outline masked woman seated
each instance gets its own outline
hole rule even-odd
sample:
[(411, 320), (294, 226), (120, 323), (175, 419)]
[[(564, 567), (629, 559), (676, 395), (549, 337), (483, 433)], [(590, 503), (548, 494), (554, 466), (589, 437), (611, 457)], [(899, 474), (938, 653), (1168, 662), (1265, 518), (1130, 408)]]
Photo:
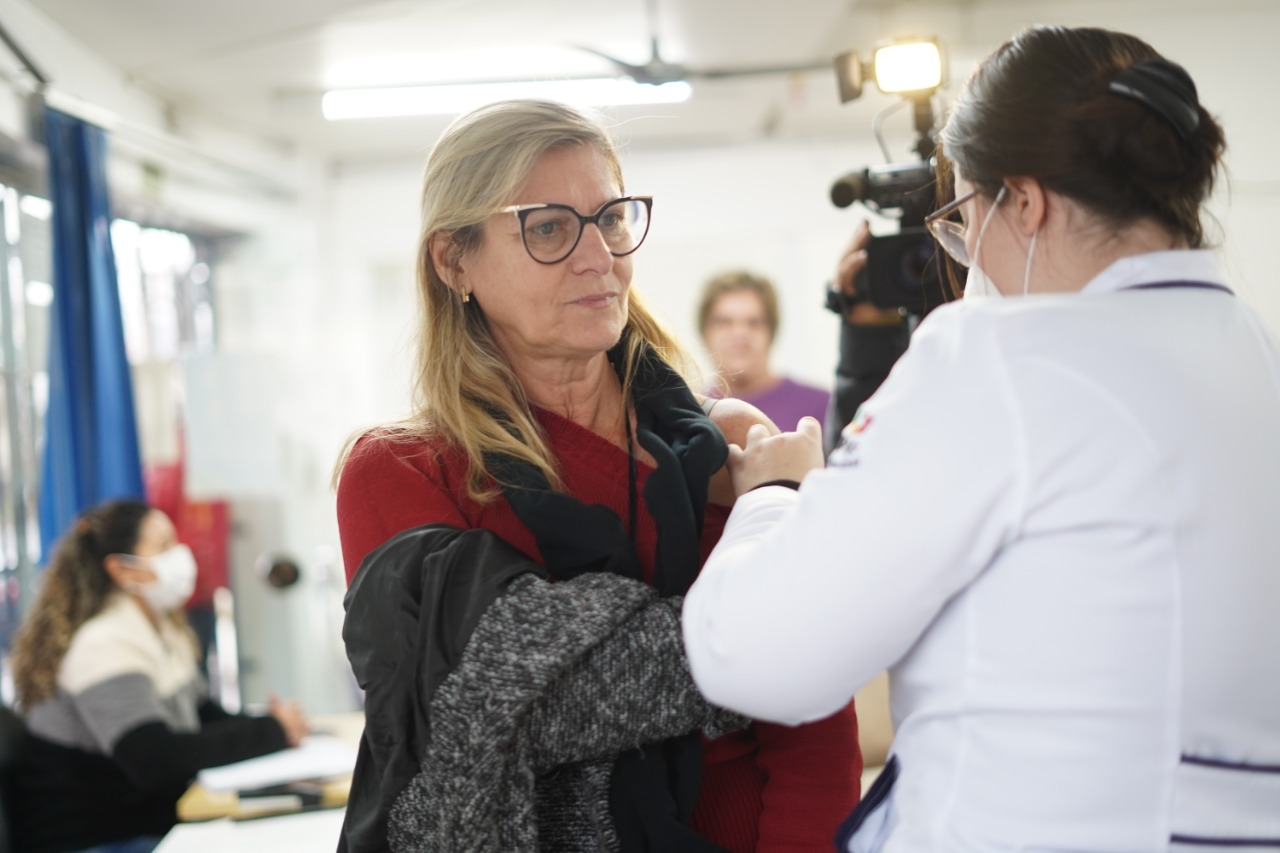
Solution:
[(276, 751), (299, 742), (308, 729), (304, 715), (294, 704), (273, 702), (270, 717), (232, 716), (209, 698), (197, 667), (197, 645), (181, 609), (193, 588), (197, 569), (191, 550), (178, 542), (174, 525), (165, 514), (140, 501), (120, 499), (88, 510), (62, 538), (43, 574), (40, 592), (17, 637), (13, 654), (15, 685), (28, 730), (15, 790), (15, 848), (30, 853), (89, 851), (96, 853), (146, 853), (176, 823), (176, 804), (199, 770)]

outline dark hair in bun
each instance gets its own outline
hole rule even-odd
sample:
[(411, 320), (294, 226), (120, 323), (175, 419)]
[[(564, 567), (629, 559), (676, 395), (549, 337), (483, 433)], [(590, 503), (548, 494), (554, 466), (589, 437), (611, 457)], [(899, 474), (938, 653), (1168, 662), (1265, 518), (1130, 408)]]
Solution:
[(986, 58), (971, 76), (940, 135), (944, 156), (981, 191), (994, 197), (1005, 177), (1033, 177), (1047, 188), (1078, 201), (1118, 228), (1149, 217), (1197, 248), (1205, 244), (1200, 208), (1211, 194), (1226, 145), (1221, 127), (1199, 103), (1194, 82), (1182, 67), (1161, 57), (1151, 46), (1136, 37), (1103, 29), (1042, 26), (1025, 29)]

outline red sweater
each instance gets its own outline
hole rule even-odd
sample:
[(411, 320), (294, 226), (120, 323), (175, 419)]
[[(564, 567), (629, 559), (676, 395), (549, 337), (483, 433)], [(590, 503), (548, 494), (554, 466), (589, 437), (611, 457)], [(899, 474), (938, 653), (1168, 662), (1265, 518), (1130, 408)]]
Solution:
[[(706, 743), (702, 787), (691, 824), (709, 840), (735, 853), (794, 853), (830, 850), (838, 825), (858, 801), (862, 759), (858, 748), (856, 714), (852, 704), (832, 717), (796, 728), (757, 722), (748, 729)], [(398, 532), (428, 523), (489, 530), (535, 560), (540, 560), (534, 537), (501, 497), (481, 506), (465, 496), (465, 460), (458, 453), (424, 443), (406, 444), (366, 439), (359, 441), (343, 468), (338, 491), (338, 521), (348, 581), (368, 553)], [(627, 516), (628, 455), (606, 440), (564, 418), (542, 411), (537, 413), (560, 465), (567, 490), (587, 504), (604, 504), (625, 520)], [(655, 523), (640, 504), (635, 542), (646, 580), (652, 576), (657, 537)], [(703, 561), (721, 535), (729, 509), (713, 504), (707, 508), (701, 545)], [(638, 462), (639, 490), (652, 469)]]

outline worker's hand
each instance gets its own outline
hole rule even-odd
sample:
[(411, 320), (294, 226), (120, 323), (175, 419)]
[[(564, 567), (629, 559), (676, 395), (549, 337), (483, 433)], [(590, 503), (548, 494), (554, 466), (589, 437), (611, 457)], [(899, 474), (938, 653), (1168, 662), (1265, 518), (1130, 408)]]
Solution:
[(763, 483), (775, 480), (786, 480), (801, 482), (809, 471), (824, 467), (823, 443), (820, 423), (814, 418), (806, 416), (800, 420), (796, 432), (786, 432), (770, 435), (767, 427), (762, 424), (753, 425), (747, 432), (745, 448), (730, 444), (728, 463), (735, 491), (738, 496)]
[[(851, 298), (858, 295), (856, 284), (859, 274), (866, 268), (868, 257), (867, 250), (872, 238), (867, 220), (862, 220), (838, 261), (833, 284), (844, 295)], [(864, 301), (853, 304), (845, 319), (854, 325), (895, 325), (902, 323), (902, 314), (896, 309), (882, 309)]]
[(269, 712), (283, 728), (289, 746), (294, 747), (298, 746), (310, 730), (308, 722), (299, 705), (294, 701), (281, 702), (273, 693), (269, 698)]

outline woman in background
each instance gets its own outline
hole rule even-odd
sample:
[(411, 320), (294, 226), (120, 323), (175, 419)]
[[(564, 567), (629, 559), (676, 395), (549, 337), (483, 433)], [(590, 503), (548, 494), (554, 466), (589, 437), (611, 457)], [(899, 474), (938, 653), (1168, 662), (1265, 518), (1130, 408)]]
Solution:
[(769, 362), (770, 352), (779, 331), (780, 313), (776, 289), (769, 279), (745, 270), (721, 273), (708, 280), (703, 289), (698, 310), (699, 329), (716, 373), (716, 382), (708, 396), (736, 398), (755, 406), (783, 430), (794, 430), (802, 417), (809, 415), (825, 423), (831, 392), (773, 373)]
[(268, 753), (299, 743), (308, 726), (296, 705), (272, 702), (271, 716), (258, 718), (229, 714), (209, 698), (197, 668), (197, 647), (180, 609), (194, 586), (196, 567), (189, 547), (178, 543), (173, 524), (165, 514), (140, 501), (119, 500), (87, 510), (59, 542), (42, 576), (41, 590), (16, 639), (13, 654), (14, 682), (29, 733), (15, 781), (15, 849), (30, 853), (89, 851), (96, 853), (146, 853), (176, 823), (176, 803), (199, 770)]

